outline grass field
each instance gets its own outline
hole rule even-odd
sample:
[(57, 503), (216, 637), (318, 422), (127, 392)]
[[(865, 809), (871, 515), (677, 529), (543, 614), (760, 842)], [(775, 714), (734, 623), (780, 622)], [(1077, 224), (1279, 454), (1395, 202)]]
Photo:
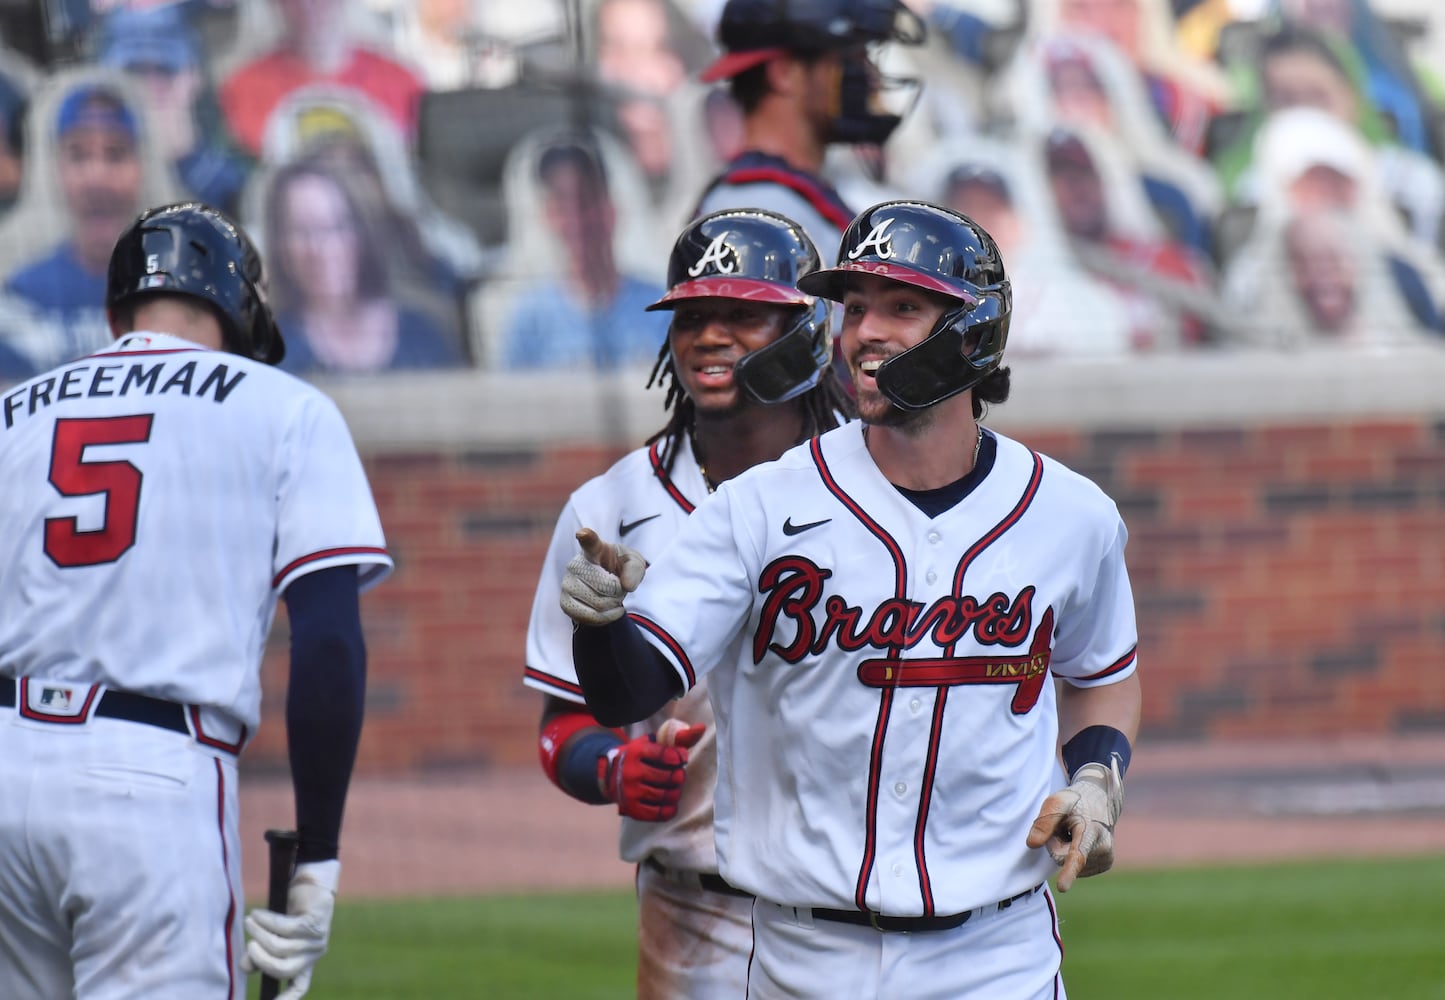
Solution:
[[(1066, 950), (1065, 979), (1071, 1000), (1445, 1000), (1445, 858), (1429, 858), (1158, 871), (1122, 871), (1081, 883), (1059, 902)], [(331, 952), (319, 966), (310, 1000), (619, 1000), (632, 996), (635, 903), (627, 892), (391, 902), (345, 902), (338, 909)]]

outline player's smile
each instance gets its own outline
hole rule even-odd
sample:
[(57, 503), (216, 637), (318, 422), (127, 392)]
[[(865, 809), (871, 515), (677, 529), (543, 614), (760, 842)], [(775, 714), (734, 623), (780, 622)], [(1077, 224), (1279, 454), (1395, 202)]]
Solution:
[(708, 409), (732, 405), (741, 399), (734, 377), (735, 366), (746, 354), (774, 342), (781, 334), (786, 310), (778, 306), (717, 297), (706, 297), (678, 303), (669, 332), (675, 369), (687, 384), (688, 393), (698, 405)]
[(720, 355), (716, 348), (695, 344), (686, 359), (678, 358), (682, 362), (677, 367), (695, 404), (706, 410), (730, 407), (739, 395), (734, 378), (734, 368), (736, 360), (740, 353), (730, 350)]
[(878, 369), (889, 359), (890, 355), (879, 355), (875, 353), (861, 353), (855, 356), (853, 364), (855, 383), (860, 380), (865, 380), (871, 384), (875, 380)]
[(730, 363), (726, 364), (713, 363), (694, 367), (693, 372), (695, 381), (699, 388), (730, 388), (733, 383), (732, 375), (734, 366)]

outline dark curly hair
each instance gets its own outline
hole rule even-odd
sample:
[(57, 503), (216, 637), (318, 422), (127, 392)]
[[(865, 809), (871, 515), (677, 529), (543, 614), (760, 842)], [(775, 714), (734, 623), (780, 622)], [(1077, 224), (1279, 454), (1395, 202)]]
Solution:
[(1011, 388), (1011, 368), (1001, 365), (973, 387), (972, 406), (973, 417), (976, 421), (983, 416), (989, 406), (1001, 404), (1007, 401)]

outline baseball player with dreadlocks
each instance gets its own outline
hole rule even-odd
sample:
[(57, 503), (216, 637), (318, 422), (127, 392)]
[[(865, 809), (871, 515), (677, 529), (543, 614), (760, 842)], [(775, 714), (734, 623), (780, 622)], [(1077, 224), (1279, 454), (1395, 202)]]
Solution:
[(598, 523), (652, 558), (664, 550), (694, 510), (719, 484), (838, 424), (852, 409), (828, 362), (832, 351), (828, 304), (797, 290), (796, 281), (821, 266), (816, 250), (797, 223), (763, 210), (729, 210), (693, 221), (675, 241), (668, 268), (669, 291), (648, 309), (672, 310), (671, 324), (649, 384), (665, 384), (670, 420), (648, 443), (574, 491), (559, 518), (540, 578), (528, 630), (525, 682), (546, 694), (540, 729), (540, 759), (547, 776), (570, 796), (590, 804), (614, 803), (622, 818), (621, 857), (639, 865), (639, 997), (701, 999), (744, 996), (751, 940), (751, 898), (719, 878), (713, 836), (714, 730), (705, 686), (621, 731), (601, 726), (585, 706), (572, 661), (572, 625), (555, 597), (582, 526)]
[(1057, 890), (1108, 869), (1140, 705), (1133, 602), (1123, 554), (1127, 533), (1114, 503), (1090, 481), (979, 423), (985, 408), (1008, 399), (1011, 375), (1001, 366), (1011, 310), (1010, 287), (997, 246), (984, 229), (962, 215), (919, 202), (884, 202), (859, 215), (845, 232), (835, 267), (801, 277), (800, 289), (843, 303), (843, 354), (853, 374), (859, 417), (731, 480), (708, 499), (650, 565), (627, 545), (584, 531), (562, 582), (561, 604), (575, 622), (574, 661), (586, 703), (605, 725), (647, 717), (706, 679), (715, 714), (718, 768), (715, 819), (719, 871), (729, 883), (756, 894), (747, 996), (1052, 1000), (1063, 996), (1059, 928), (1046, 879), (1057, 869)]

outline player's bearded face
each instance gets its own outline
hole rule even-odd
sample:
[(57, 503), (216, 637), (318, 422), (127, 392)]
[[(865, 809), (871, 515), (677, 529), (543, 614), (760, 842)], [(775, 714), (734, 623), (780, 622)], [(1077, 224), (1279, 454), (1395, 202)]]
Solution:
[(865, 423), (899, 427), (921, 426), (933, 420), (931, 411), (908, 412), (895, 407), (877, 388), (875, 373), (883, 363), (926, 339), (946, 307), (946, 300), (937, 295), (894, 280), (871, 275), (853, 275), (845, 294), (843, 308), (842, 349), (852, 377), (859, 416)]
[(772, 343), (783, 333), (789, 309), (738, 299), (714, 297), (681, 301), (674, 310), (669, 335), (674, 372), (699, 414), (729, 412), (746, 404), (749, 399), (736, 384), (733, 376), (736, 363), (748, 354)]

